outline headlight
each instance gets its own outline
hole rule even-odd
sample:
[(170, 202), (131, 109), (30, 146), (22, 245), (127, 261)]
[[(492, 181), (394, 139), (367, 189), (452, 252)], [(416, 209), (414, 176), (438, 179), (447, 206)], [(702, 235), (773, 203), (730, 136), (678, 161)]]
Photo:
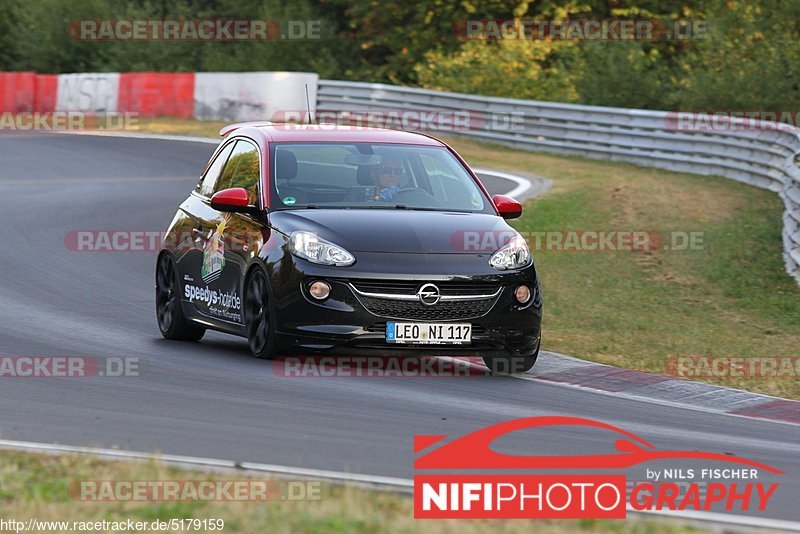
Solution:
[(317, 264), (340, 266), (348, 266), (354, 263), (355, 259), (353, 255), (343, 248), (319, 237), (314, 233), (303, 231), (296, 231), (291, 234), (289, 241), (290, 250), (294, 255)]
[(498, 250), (492, 255), (489, 261), (490, 265), (496, 269), (503, 270), (521, 268), (527, 266), (531, 260), (531, 256), (526, 241), (518, 235), (509, 241), (510, 242)]

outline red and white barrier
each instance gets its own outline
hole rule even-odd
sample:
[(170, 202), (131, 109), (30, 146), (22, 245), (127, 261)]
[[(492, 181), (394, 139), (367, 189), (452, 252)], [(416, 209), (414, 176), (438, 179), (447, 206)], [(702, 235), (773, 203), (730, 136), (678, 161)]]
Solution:
[(44, 112), (55, 111), (56, 107), (58, 91), (58, 75), (34, 75), (35, 87), (33, 109), (34, 112)]
[(134, 112), (143, 117), (171, 116), (209, 120), (242, 120), (269, 119), (279, 111), (305, 109), (307, 102), (315, 109), (318, 75), (311, 73), (289, 72), (201, 73), (84, 73), (53, 75), (41, 75), (31, 72), (0, 72), (0, 112), (22, 113), (29, 112), (63, 112), (76, 111), (102, 114)]
[(122, 73), (120, 78), (118, 106), (120, 110), (128, 112), (134, 111), (145, 117), (169, 116), (185, 118), (194, 118), (195, 81), (196, 75), (192, 73)]
[(33, 111), (35, 94), (36, 74), (31, 72), (0, 72), (0, 111), (4, 111), (16, 113), (27, 111)]
[(79, 74), (63, 74), (58, 76), (58, 82), (55, 111), (75, 111), (105, 113), (114, 113), (118, 111), (120, 73), (81, 73)]

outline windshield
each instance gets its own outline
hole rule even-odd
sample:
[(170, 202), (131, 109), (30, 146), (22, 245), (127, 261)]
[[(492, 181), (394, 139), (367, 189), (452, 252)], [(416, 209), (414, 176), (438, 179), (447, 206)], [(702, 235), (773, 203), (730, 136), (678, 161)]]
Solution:
[(358, 143), (279, 143), (272, 146), (272, 200), (270, 204), (273, 209), (328, 208), (411, 209), (427, 210), (494, 213), (487, 198), (461, 163), (445, 147)]

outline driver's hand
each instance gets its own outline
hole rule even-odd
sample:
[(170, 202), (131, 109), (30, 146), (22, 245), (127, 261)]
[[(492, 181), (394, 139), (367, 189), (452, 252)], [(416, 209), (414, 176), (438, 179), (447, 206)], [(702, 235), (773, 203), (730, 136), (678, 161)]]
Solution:
[(384, 189), (380, 191), (380, 196), (381, 200), (386, 201), (392, 200), (394, 197), (401, 189), (399, 186), (395, 185)]

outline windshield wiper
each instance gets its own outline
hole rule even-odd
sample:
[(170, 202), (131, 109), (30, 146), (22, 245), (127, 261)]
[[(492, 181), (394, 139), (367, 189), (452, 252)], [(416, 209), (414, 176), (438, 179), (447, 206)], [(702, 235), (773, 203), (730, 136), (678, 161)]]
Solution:
[(415, 211), (437, 211), (435, 212), (444, 211), (450, 211), (439, 207), (411, 207), (401, 204), (399, 204), (394, 206), (395, 209), (399, 209)]
[(297, 210), (308, 209), (342, 209), (351, 210), (366, 209), (389, 210), (424, 211), (445, 212), (473, 213), (471, 211), (463, 210), (448, 209), (439, 207), (415, 207), (402, 204), (361, 205), (347, 206), (323, 205), (325, 206), (310, 204), (308, 205), (296, 205), (289, 207), (275, 208), (271, 211)]
[(414, 207), (403, 204), (395, 204), (393, 205), (387, 204), (385, 205), (376, 205), (358, 206), (354, 206), (353, 209), (371, 209), (394, 210), (422, 211), (450, 211), (441, 208), (435, 207)]

